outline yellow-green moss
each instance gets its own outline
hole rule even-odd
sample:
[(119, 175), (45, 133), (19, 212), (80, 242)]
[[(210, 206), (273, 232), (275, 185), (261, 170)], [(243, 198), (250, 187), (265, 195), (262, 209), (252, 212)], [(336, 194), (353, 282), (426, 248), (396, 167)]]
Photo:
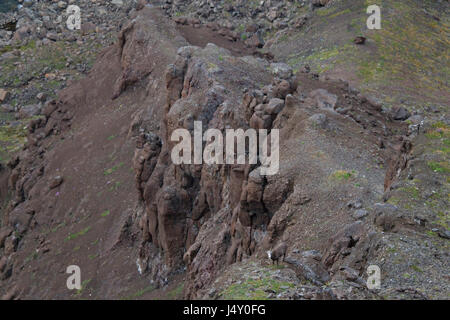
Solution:
[(259, 279), (249, 279), (241, 283), (236, 283), (231, 285), (221, 293), (222, 297), (227, 300), (267, 300), (268, 292), (275, 292), (275, 294), (278, 294), (289, 288), (295, 287), (293, 286), (295, 285), (289, 282), (281, 281), (274, 279), (270, 277), (266, 277)]

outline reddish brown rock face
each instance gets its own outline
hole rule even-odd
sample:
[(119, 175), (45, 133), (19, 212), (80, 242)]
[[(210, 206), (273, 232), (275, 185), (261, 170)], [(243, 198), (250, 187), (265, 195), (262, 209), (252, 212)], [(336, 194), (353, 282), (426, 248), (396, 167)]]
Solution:
[[(27, 141), (23, 150), (9, 160), (7, 168), (0, 167), (0, 195), (11, 197), (0, 225), (0, 284), (6, 283), (3, 298), (30, 297), (41, 294), (53, 299), (52, 289), (64, 298), (69, 297), (59, 278), (47, 275), (41, 268), (40, 284), (48, 282), (49, 289), (38, 294), (22, 271), (32, 258), (59, 276), (67, 263), (83, 262), (96, 287), (95, 297), (110, 297), (126, 280), (138, 284), (151, 281), (158, 289), (184, 281), (183, 298), (206, 298), (216, 282), (239, 266), (258, 269), (263, 276), (271, 262), (265, 253), (270, 249), (271, 259), (287, 267), (282, 273), (296, 284), (297, 293), (282, 297), (299, 298), (299, 282), (310, 281), (314, 294), (304, 294), (301, 298), (346, 298), (344, 291), (321, 288), (326, 283), (342, 279), (362, 286), (367, 264), (383, 256), (379, 248), (386, 235), (379, 232), (422, 231), (429, 224), (427, 217), (411, 215), (392, 205), (375, 203), (400, 189), (396, 184), (409, 165), (413, 148), (406, 123), (400, 122), (412, 115), (405, 108), (394, 108), (391, 115), (386, 114), (380, 104), (349, 87), (347, 82), (312, 74), (306, 65), (296, 75), (290, 66), (281, 62), (274, 63), (261, 35), (259, 23), (244, 29), (253, 35), (245, 41), (234, 27), (218, 22), (203, 23), (202, 19), (178, 17), (171, 20), (158, 9), (145, 6), (146, 1), (138, 1), (133, 21), (124, 25), (116, 43), (102, 53), (88, 77), (69, 86), (55, 99), (42, 104), (39, 117), (29, 122)], [(205, 130), (248, 129), (267, 130), (269, 137), (280, 130), (280, 167), (275, 175), (262, 175), (261, 164), (174, 164), (171, 155), (177, 143), (170, 138), (176, 129), (185, 129), (192, 135), (197, 122)], [(275, 8), (267, 8), (262, 17), (281, 27), (285, 13)], [(302, 28), (312, 17), (293, 19), (293, 28)], [(328, 6), (330, 1), (320, 0), (309, 2), (317, 7)], [(264, 53), (256, 50), (265, 46)]]

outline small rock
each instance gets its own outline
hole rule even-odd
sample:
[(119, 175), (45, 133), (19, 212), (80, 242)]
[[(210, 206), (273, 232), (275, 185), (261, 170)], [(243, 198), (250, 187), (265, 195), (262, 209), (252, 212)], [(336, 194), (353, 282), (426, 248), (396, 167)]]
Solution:
[(96, 30), (96, 26), (92, 22), (86, 21), (88, 22), (83, 22), (81, 25), (81, 31), (82, 35), (87, 35), (94, 32)]
[(14, 286), (5, 293), (0, 299), (1, 300), (13, 300), (17, 295), (19, 290), (18, 290), (17, 286)]
[(26, 7), (31, 7), (33, 4), (33, 0), (24, 0), (23, 2), (23, 6)]
[(403, 121), (408, 119), (411, 115), (411, 114), (406, 108), (399, 106), (401, 107), (394, 107), (391, 111), (391, 115), (394, 120)]
[(0, 110), (4, 112), (14, 112), (15, 110), (16, 109), (12, 106), (8, 104), (3, 104), (5, 105), (1, 105)]
[(351, 281), (356, 281), (359, 277), (359, 275), (356, 270), (353, 269), (349, 267), (341, 267), (340, 270), (341, 274), (342, 273), (346, 280)]
[(302, 16), (297, 18), (293, 20), (291, 24), (294, 28), (299, 29), (303, 27), (306, 24), (308, 17), (305, 15)]
[(277, 77), (281, 79), (286, 79), (286, 80), (291, 78), (293, 74), (292, 68), (288, 65), (284, 63), (273, 63), (270, 65), (272, 72), (272, 74)]
[(365, 44), (366, 40), (366, 38), (362, 36), (359, 36), (355, 38), (354, 41), (355, 44), (361, 45)]
[(255, 33), (254, 35), (245, 41), (246, 45), (249, 47), (262, 48), (264, 45), (264, 40), (261, 34), (259, 33)]
[(312, 0), (311, 3), (313, 6), (318, 7), (326, 6), (331, 0)]
[(9, 92), (3, 89), (0, 89), (0, 102), (4, 102), (9, 96)]
[(142, 10), (145, 6), (147, 2), (146, 0), (138, 0), (138, 1), (136, 5), (136, 9), (137, 11)]
[(446, 239), (450, 239), (450, 231), (448, 230), (440, 230), (438, 233), (438, 235), (442, 238)]
[(429, 106), (424, 109), (428, 112), (437, 113), (441, 112), (440, 111), (439, 108), (437, 106), (431, 105), (433, 106)]
[(265, 110), (268, 114), (275, 115), (279, 113), (283, 108), (285, 103), (284, 104), (284, 100), (278, 98), (274, 98), (270, 100), (268, 105), (266, 106)]
[(318, 261), (321, 261), (322, 257), (322, 254), (317, 250), (309, 250), (301, 253), (303, 258), (311, 258)]
[(48, 32), (46, 35), (46, 38), (53, 41), (57, 41), (59, 38), (57, 33), (52, 32)]
[(111, 3), (118, 6), (122, 6), (123, 4), (123, 0), (112, 0)]
[(268, 12), (266, 16), (269, 21), (272, 22), (276, 19), (278, 18), (279, 14), (276, 8), (271, 8), (269, 12)]
[(4, 257), (0, 258), (0, 273), (2, 273), (6, 268), (7, 262), (7, 258), (6, 256), (2, 256)]
[(59, 176), (57, 176), (52, 179), (51, 180), (49, 184), (49, 188), (50, 190), (55, 188), (62, 184), (63, 180), (63, 177)]
[(38, 115), (41, 113), (41, 105), (37, 104), (35, 104), (31, 105), (23, 106), (19, 111), (19, 118), (27, 118)]
[(45, 101), (47, 97), (47, 95), (45, 93), (41, 92), (37, 94), (36, 98), (40, 101)]
[(56, 74), (52, 73), (46, 73), (44, 77), (49, 80), (54, 80), (56, 78)]
[(215, 288), (211, 288), (213, 289), (209, 290), (208, 295), (210, 298), (213, 298), (217, 296), (217, 290)]
[(353, 218), (358, 220), (363, 218), (368, 215), (368, 211), (364, 209), (358, 209), (360, 210), (356, 210), (353, 215)]
[(334, 109), (337, 103), (338, 99), (338, 97), (324, 89), (319, 89), (312, 91), (310, 95), (313, 100), (315, 100), (317, 107), (325, 109)]
[(355, 201), (351, 201), (347, 203), (347, 207), (349, 208), (360, 209), (362, 208), (362, 202), (359, 200), (353, 200)]
[(295, 90), (287, 80), (281, 80), (275, 87), (274, 93), (277, 98), (285, 99), (287, 95), (295, 91)]
[(59, 1), (57, 5), (59, 9), (60, 8), (61, 9), (65, 9), (67, 7), (67, 3), (63, 1)]

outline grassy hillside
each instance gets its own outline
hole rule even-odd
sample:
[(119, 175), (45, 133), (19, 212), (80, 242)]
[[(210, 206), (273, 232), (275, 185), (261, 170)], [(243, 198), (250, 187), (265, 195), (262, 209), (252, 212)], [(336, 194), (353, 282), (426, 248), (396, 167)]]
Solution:
[[(302, 29), (279, 36), (270, 48), (279, 59), (286, 61), (296, 69), (308, 63), (315, 72), (328, 74), (337, 77), (351, 79), (353, 84), (364, 92), (382, 99), (388, 106), (401, 103), (415, 109), (432, 104), (443, 107), (450, 97), (442, 92), (448, 91), (449, 59), (449, 2), (409, 0), (402, 1), (390, 0), (335, 0), (330, 7), (319, 8), (315, 10), (312, 17)], [(382, 30), (367, 30), (366, 21), (369, 16), (366, 12), (367, 6), (377, 3), (381, 8)], [(360, 46), (353, 44), (354, 38), (361, 35), (367, 37), (366, 45)], [(306, 9), (299, 9), (299, 15), (306, 12)]]

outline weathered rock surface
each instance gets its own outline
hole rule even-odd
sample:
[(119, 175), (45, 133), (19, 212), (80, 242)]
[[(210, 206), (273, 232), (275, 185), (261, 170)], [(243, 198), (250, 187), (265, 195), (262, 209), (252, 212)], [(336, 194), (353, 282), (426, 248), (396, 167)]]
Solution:
[[(260, 30), (272, 30), (258, 21), (237, 32), (234, 20), (259, 18), (283, 29), (288, 23), (300, 28), (308, 18), (293, 20), (287, 9), (292, 3), (268, 1), (259, 9), (248, 9), (247, 4), (236, 5), (219, 2), (200, 6), (198, 1), (166, 1), (161, 5), (166, 14), (173, 15), (179, 10), (195, 7), (195, 15), (170, 20), (157, 9), (140, 1), (134, 10), (128, 1), (116, 1), (110, 4), (134, 18), (123, 25), (117, 43), (102, 52), (88, 77), (69, 86), (56, 99), (21, 108), (26, 117), (40, 115), (29, 123), (27, 140), (23, 150), (9, 160), (8, 169), (0, 170), (2, 185), (8, 185), (12, 198), (2, 217), (0, 233), (0, 292), (4, 299), (40, 297), (51, 298), (70, 297), (59, 278), (47, 274), (60, 274), (69, 258), (86, 265), (86, 274), (92, 277), (92, 296), (117, 298), (117, 288), (129, 281), (136, 285), (150, 282), (158, 288), (184, 281), (183, 296), (187, 298), (235, 298), (233, 289), (242, 284), (255, 286), (259, 298), (316, 299), (380, 298), (364, 287), (367, 267), (372, 264), (379, 265), (389, 276), (381, 292), (389, 296), (424, 297), (419, 293), (400, 286), (408, 269), (420, 270), (426, 260), (429, 276), (422, 291), (432, 292), (434, 286), (443, 286), (434, 293), (439, 297), (447, 297), (448, 281), (442, 285), (443, 273), (448, 265), (448, 256), (443, 249), (449, 233), (430, 218), (381, 201), (409, 188), (399, 186), (405, 174), (416, 174), (409, 155), (413, 151), (407, 123), (392, 120), (406, 120), (410, 115), (406, 109), (395, 109), (389, 114), (384, 113), (380, 105), (365, 97), (342, 81), (300, 72), (295, 74), (288, 64), (270, 61), (270, 55), (244, 50), (245, 44), (255, 48), (265, 45)], [(201, 122), (203, 129), (253, 129), (280, 130), (280, 166), (276, 175), (266, 176), (261, 173), (261, 164), (174, 164), (170, 154), (176, 143), (169, 138), (176, 129), (183, 128), (193, 133), (195, 121)], [(287, 244), (286, 262), (279, 269), (271, 269), (265, 252), (281, 241)], [(196, 31), (213, 39), (218, 34), (226, 40), (202, 45), (185, 34)], [(24, 273), (29, 263), (40, 276), (32, 286)], [(15, 38), (32, 37), (34, 30), (24, 26), (21, 21)], [(51, 18), (47, 20), (45, 38), (59, 41), (60, 34), (52, 34)], [(223, 10), (230, 13), (234, 21), (213, 21)], [(409, 257), (416, 261), (401, 264), (402, 272), (397, 271), (395, 259)], [(437, 236), (431, 242), (423, 232), (429, 225)], [(331, 1), (308, 1), (314, 7), (332, 5)], [(85, 24), (83, 34), (94, 32), (92, 25)], [(58, 3), (55, 8), (64, 9), (67, 3)], [(55, 79), (48, 72), (47, 80)]]

